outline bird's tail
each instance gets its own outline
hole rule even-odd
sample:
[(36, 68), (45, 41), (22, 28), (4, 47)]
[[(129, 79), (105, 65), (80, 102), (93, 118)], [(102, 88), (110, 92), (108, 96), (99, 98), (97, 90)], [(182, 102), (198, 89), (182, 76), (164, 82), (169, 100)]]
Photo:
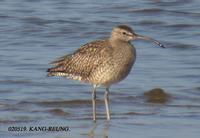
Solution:
[(65, 73), (61, 67), (55, 67), (47, 69), (48, 74), (46, 75), (49, 76), (65, 76), (68, 74), (66, 73)]
[(47, 76), (60, 76), (75, 80), (77, 80), (86, 82), (89, 80), (84, 80), (81, 78), (83, 77), (78, 74), (74, 74), (74, 73), (67, 72), (61, 67), (55, 67), (47, 69), (47, 73), (48, 72)]
[(52, 68), (48, 68), (47, 71), (48, 72), (47, 76), (49, 77), (50, 76), (54, 76), (54, 73), (50, 70), (52, 70)]

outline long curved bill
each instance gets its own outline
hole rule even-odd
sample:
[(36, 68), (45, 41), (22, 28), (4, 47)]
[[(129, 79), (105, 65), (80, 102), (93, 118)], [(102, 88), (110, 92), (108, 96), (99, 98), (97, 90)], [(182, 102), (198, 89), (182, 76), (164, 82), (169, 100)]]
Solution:
[(162, 44), (158, 41), (154, 39), (149, 37), (136, 34), (135, 35), (135, 39), (140, 39), (149, 41), (153, 42), (159, 46), (163, 48), (165, 48), (163, 44)]

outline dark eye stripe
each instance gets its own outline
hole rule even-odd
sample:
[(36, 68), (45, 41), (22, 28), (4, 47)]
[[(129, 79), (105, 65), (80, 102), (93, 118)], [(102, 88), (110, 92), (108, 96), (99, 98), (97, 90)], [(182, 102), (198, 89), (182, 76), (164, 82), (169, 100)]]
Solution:
[(131, 36), (133, 36), (125, 32), (122, 32), (123, 35)]

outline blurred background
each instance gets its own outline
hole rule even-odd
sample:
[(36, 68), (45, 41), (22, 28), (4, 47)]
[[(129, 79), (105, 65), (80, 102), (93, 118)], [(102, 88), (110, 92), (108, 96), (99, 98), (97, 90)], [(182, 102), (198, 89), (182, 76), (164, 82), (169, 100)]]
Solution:
[[(200, 0), (122, 0), (109, 1), (75, 0), (1, 0), (0, 3), (0, 114), (0, 137), (4, 138), (15, 137), (68, 138), (105, 138), (138, 137), (142, 138), (151, 137), (164, 137), (179, 138), (198, 137), (200, 125), (200, 43)], [(126, 24), (132, 27), (136, 33), (157, 39), (165, 45), (167, 49), (162, 49), (149, 42), (138, 41), (132, 42), (137, 50), (137, 60), (129, 76), (123, 81), (118, 84), (112, 86), (110, 90), (111, 110), (111, 115), (112, 119), (109, 123), (105, 121), (103, 94), (104, 89), (99, 88), (97, 94), (98, 102), (97, 113), (98, 123), (92, 123), (91, 86), (78, 82), (57, 77), (46, 77), (46, 69), (50, 67), (49, 63), (56, 58), (72, 52), (85, 43), (98, 39), (109, 37), (112, 28), (120, 24)], [(8, 132), (8, 126), (69, 126), (70, 132)]]

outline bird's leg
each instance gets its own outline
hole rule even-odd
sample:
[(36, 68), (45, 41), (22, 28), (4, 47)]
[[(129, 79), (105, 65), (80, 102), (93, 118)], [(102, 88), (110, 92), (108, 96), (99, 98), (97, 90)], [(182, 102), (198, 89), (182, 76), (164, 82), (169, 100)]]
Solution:
[(93, 112), (93, 121), (96, 121), (96, 85), (93, 86), (92, 96), (92, 100)]
[(104, 95), (104, 99), (105, 103), (106, 111), (107, 120), (110, 120), (110, 116), (109, 103), (109, 88), (107, 87), (105, 92)]

